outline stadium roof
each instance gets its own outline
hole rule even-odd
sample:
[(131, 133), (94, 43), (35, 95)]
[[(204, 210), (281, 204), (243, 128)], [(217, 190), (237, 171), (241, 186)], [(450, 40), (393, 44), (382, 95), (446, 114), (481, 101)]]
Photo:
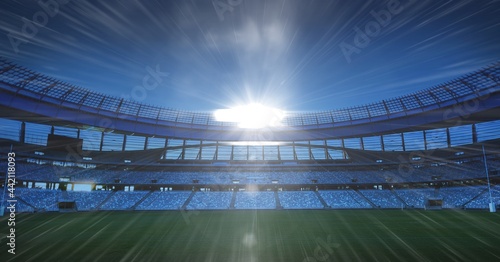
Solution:
[[(81, 113), (96, 114), (101, 121), (105, 117), (161, 126), (165, 126), (176, 131), (162, 132), (174, 137), (179, 136), (178, 132), (183, 132), (183, 136), (190, 136), (189, 131), (195, 130), (234, 131), (237, 123), (217, 122), (212, 112), (197, 112), (177, 110), (144, 104), (98, 93), (37, 73), (1, 58), (0, 63), (0, 78), (2, 92), (10, 95), (3, 95), (1, 105), (40, 114), (62, 120), (75, 121), (80, 124), (86, 124), (103, 128), (103, 123), (82, 121), (84, 117), (76, 115), (75, 110)], [(298, 130), (318, 130), (369, 123), (400, 118), (408, 119), (410, 116), (447, 108), (471, 100), (483, 101), (491, 95), (500, 91), (500, 63), (496, 63), (477, 71), (445, 83), (413, 93), (371, 104), (319, 112), (287, 112), (282, 122), (283, 126), (265, 130), (268, 134), (283, 132), (294, 132), (297, 140)], [(423, 120), (434, 122), (445, 121), (449, 118), (457, 117), (456, 111), (444, 116), (442, 112), (433, 118), (426, 116)], [(287, 140), (291, 137), (263, 136), (261, 132), (255, 140)], [(130, 132), (139, 132), (143, 131), (135, 125), (132, 130), (124, 124), (121, 128), (116, 120), (114, 128)], [(491, 103), (484, 108), (473, 108), (474, 112), (464, 112), (468, 114), (475, 113), (475, 110), (484, 110), (494, 107), (498, 107), (498, 101), (493, 99)], [(334, 136), (320, 130), (316, 137)], [(52, 105), (58, 109), (41, 106), (41, 104)], [(22, 97), (34, 101), (34, 103), (23, 101)], [(421, 119), (414, 124), (425, 124)], [(61, 108), (71, 111), (63, 113)], [(401, 127), (405, 123), (397, 123)], [(377, 131), (373, 129), (369, 132)], [(194, 136), (204, 136), (200, 134)]]
[[(39, 72), (67, 82), (115, 97), (129, 97), (138, 102), (188, 110), (202, 111), (228, 108), (254, 103), (285, 110), (312, 111), (349, 107), (353, 105), (366, 104), (417, 91), (454, 78), (496, 61), (500, 55), (498, 1), (399, 1), (400, 13), (387, 6), (398, 1), (260, 1), (228, 1), (236, 5), (230, 10), (218, 10), (213, 3), (227, 3), (226, 1), (125, 1), (117, 6), (101, 1), (56, 1), (53, 12), (34, 1), (0, 1), (3, 26), (0, 31), (0, 56)], [(292, 125), (330, 121), (327, 114), (325, 119), (290, 119)], [(144, 85), (144, 78), (150, 76), (151, 70), (158, 74), (157, 85), (150, 79), (151, 86)], [(357, 120), (367, 114), (366, 109), (353, 113), (351, 117)], [(350, 118), (347, 113), (340, 113), (335, 122)], [(390, 17), (382, 18), (390, 10), (395, 11)], [(138, 85), (146, 88), (146, 92), (137, 89)], [(179, 118), (190, 118), (181, 114)]]

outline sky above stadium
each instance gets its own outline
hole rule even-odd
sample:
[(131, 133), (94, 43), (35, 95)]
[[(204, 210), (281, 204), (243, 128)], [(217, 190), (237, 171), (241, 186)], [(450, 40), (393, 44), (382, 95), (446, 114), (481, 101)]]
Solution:
[(121, 97), (148, 104), (195, 111), (207, 111), (251, 103), (258, 103), (290, 111), (320, 111), (370, 103), (406, 94), (436, 85), (499, 60), (500, 54), (500, 1), (329, 1), (325, 0), (307, 1), (206, 0), (194, 1), (97, 1), (41, 0), (37, 1), (1, 1), (0, 6), (0, 55), (21, 65), (76, 85), (109, 95)]

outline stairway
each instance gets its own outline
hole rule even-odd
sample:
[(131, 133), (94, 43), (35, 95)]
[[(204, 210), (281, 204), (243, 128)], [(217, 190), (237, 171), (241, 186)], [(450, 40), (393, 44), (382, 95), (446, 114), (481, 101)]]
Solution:
[(194, 196), (196, 192), (197, 191), (192, 191), (192, 192), (188, 198), (186, 200), (182, 206), (181, 209), (184, 210), (186, 209), (189, 203)]
[(152, 190), (150, 191), (136, 203), (128, 210), (135, 210), (137, 206), (138, 206), (146, 199), (155, 191)]
[(478, 194), (474, 197), (462, 204), (462, 207), (465, 208), (465, 206), (476, 199), (482, 195), (487, 193), (488, 191), (488, 187), (487, 187)]
[(408, 205), (396, 192), (392, 189), (389, 190), (393, 193), (393, 195), (405, 206), (402, 208), (407, 208), (408, 206)]
[(283, 207), (281, 205), (280, 200), (278, 194), (278, 192), (276, 191), (274, 191), (274, 194), (276, 202), (276, 209), (283, 209)]
[(33, 209), (36, 213), (39, 209), (29, 203), (21, 198), (22, 197), (16, 196), (17, 201), (21, 202), (30, 207), (33, 208)]
[(104, 203), (106, 203), (116, 192), (117, 191), (113, 191), (106, 197), (107, 198), (103, 200), (95, 209), (96, 210), (100, 210), (100, 209)]
[(355, 189), (354, 190), (357, 194), (358, 192), (358, 196), (359, 195), (367, 202), (373, 207), (371, 208), (378, 208), (372, 201), (362, 194), (359, 190)]
[(70, 199), (69, 196), (69, 195), (67, 191), (61, 191), (61, 194), (59, 199), (58, 200), (58, 201), (65, 200), (72, 200), (74, 199)]
[(323, 205), (325, 209), (330, 208), (331, 208), (322, 197), (321, 194), (320, 195), (318, 191), (314, 191), (320, 201)]
[(235, 204), (237, 191), (233, 191), (232, 197), (229, 209), (235, 209)]

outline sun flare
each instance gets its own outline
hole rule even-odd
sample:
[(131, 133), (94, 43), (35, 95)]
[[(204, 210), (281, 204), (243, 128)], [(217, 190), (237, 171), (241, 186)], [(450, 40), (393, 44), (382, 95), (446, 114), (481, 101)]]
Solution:
[(258, 129), (268, 127), (279, 126), (281, 121), (285, 117), (285, 112), (282, 110), (266, 106), (256, 103), (249, 104), (228, 109), (220, 109), (215, 111), (214, 114), (216, 121), (227, 122), (232, 122), (237, 123), (240, 128)]

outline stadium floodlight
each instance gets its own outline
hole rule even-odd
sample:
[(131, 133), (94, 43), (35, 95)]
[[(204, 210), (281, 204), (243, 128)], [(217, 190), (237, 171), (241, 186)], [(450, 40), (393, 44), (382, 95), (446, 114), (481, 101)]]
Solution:
[(216, 121), (227, 122), (231, 122), (238, 123), (238, 127), (243, 128), (256, 129), (268, 127), (278, 126), (285, 115), (284, 111), (277, 109), (269, 107), (256, 103), (246, 105), (242, 106), (238, 106), (230, 109), (220, 109), (215, 111), (214, 114)]

